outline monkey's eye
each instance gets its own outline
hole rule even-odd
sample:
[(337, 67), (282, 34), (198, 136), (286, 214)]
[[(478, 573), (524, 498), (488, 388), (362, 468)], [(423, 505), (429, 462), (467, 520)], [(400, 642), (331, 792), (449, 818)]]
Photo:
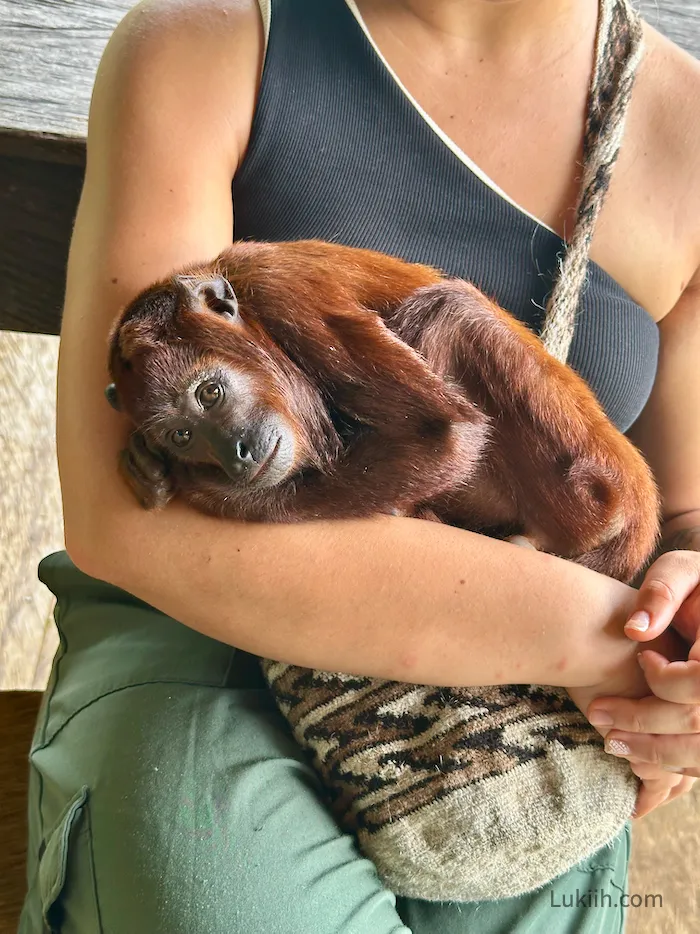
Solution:
[(198, 389), (196, 395), (199, 402), (205, 410), (212, 407), (223, 397), (223, 388), (219, 383), (213, 382), (202, 384)]
[(191, 432), (187, 429), (178, 429), (170, 433), (170, 440), (175, 446), (183, 448), (189, 444), (191, 439)]

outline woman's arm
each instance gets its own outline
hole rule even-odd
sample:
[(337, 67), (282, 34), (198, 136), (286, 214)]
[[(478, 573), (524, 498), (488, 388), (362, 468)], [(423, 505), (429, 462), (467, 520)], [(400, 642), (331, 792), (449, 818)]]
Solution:
[[(699, 583), (693, 560), (685, 558), (683, 551), (700, 551), (700, 270), (698, 270), (676, 305), (659, 324), (660, 342), (659, 366), (653, 392), (643, 413), (630, 434), (650, 462), (660, 486), (664, 509), (663, 548), (668, 554), (650, 568), (640, 589), (640, 597), (651, 617), (647, 637), (651, 637), (672, 620), (691, 643), (696, 638), (700, 621), (697, 613), (689, 613), (686, 607), (678, 613), (680, 606)], [(700, 253), (700, 230), (696, 247)]]
[(230, 6), (211, 0), (205, 4), (145, 4), (129, 15), (112, 40), (99, 71), (91, 112), (86, 179), (71, 247), (59, 369), (58, 450), (63, 492), (67, 550), (84, 571), (119, 585), (195, 629), (255, 653), (310, 666), (437, 684), (536, 682), (571, 686), (598, 682), (632, 660), (635, 648), (622, 635), (622, 624), (634, 601), (633, 589), (560, 559), (436, 524), (405, 519), (266, 525), (216, 521), (177, 503), (154, 515), (141, 510), (117, 474), (116, 461), (127, 427), (105, 402), (107, 332), (120, 306), (150, 282), (184, 263), (216, 255), (230, 241), (232, 226), (230, 182), (247, 144), (261, 63), (262, 30), (254, 0)]
[[(637, 609), (644, 612), (637, 624), (647, 628), (626, 630), (630, 637), (646, 644), (671, 622), (692, 646), (686, 661), (671, 661), (654, 651), (644, 651), (639, 657), (653, 695), (637, 700), (602, 695), (586, 710), (589, 717), (606, 735), (614, 753), (629, 759), (636, 774), (645, 780), (637, 805), (637, 814), (647, 814), (654, 806), (688, 791), (695, 776), (700, 776), (700, 549), (700, 286), (700, 268), (670, 313), (660, 323), (661, 349), (658, 374), (652, 396), (631, 434), (651, 462), (661, 486), (666, 516), (662, 554), (647, 571), (638, 595)], [(667, 769), (677, 784), (669, 790)]]

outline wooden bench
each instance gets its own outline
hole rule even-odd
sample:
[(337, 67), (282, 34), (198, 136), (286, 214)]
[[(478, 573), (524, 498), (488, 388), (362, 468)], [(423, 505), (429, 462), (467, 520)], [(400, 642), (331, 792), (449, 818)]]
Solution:
[(55, 334), (59, 332), (67, 252), (84, 172), (87, 120), (91, 91), (99, 59), (113, 29), (136, 0), (0, 0), (0, 328)]

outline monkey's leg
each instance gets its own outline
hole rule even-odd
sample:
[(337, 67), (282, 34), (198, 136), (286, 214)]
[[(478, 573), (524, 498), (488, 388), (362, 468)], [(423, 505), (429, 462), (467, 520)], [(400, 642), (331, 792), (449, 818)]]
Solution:
[[(459, 280), (448, 280), (416, 291), (386, 322), (405, 341), (419, 350), (436, 372), (452, 379), (494, 420), (494, 435), (488, 450), (486, 467), (471, 492), (468, 488), (460, 496), (465, 515), (487, 524), (495, 517), (498, 523), (512, 521), (542, 549), (574, 559), (612, 576), (630, 580), (653, 549), (658, 533), (659, 498), (650, 470), (639, 452), (608, 420), (586, 383), (570, 368), (551, 357), (534, 334), (472, 286)], [(486, 506), (483, 516), (479, 516), (480, 501)]]
[(130, 435), (127, 449), (121, 452), (119, 463), (121, 473), (143, 507), (150, 510), (163, 507), (173, 498), (175, 490), (165, 462), (146, 442), (141, 432), (135, 431)]

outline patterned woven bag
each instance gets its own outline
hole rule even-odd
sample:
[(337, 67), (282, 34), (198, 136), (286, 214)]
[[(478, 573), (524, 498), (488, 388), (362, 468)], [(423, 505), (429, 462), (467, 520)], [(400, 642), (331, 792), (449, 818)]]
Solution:
[(467, 689), (434, 688), (335, 674), (265, 661), (263, 671), (299, 743), (312, 753), (340, 825), (356, 834), (363, 853), (373, 860), (385, 884), (397, 894), (429, 900), (471, 901), (515, 896), (543, 885), (613, 839), (630, 816), (638, 785), (626, 763), (604, 753), (600, 737), (561, 689), (530, 686), (508, 686)]
[[(637, 783), (626, 763), (604, 753), (601, 739), (561, 688), (514, 686), (450, 689), (411, 685), (301, 668), (263, 660), (263, 672), (298, 742), (311, 754), (341, 826), (355, 833), (363, 853), (373, 860), (386, 885), (397, 894), (429, 900), (484, 900), (515, 896), (542, 886), (612, 840), (620, 831), (634, 807)], [(584, 167), (576, 224), (548, 306), (542, 338), (549, 351), (561, 361), (568, 357), (580, 292), (585, 279), (590, 241), (620, 147), (634, 78), (642, 52), (642, 25), (626, 0), (601, 0), (596, 49), (584, 143)]]

